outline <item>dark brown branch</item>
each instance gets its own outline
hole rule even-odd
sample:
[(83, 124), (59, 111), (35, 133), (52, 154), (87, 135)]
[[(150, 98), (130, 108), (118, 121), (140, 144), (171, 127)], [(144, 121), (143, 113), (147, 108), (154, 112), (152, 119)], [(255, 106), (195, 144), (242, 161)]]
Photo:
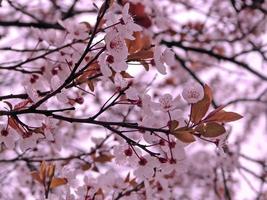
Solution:
[(13, 20), (15, 21), (0, 21), (0, 26), (7, 27), (24, 27), (29, 28), (31, 27), (43, 29), (54, 29), (63, 30), (65, 29), (58, 24), (57, 23), (55, 24), (44, 22), (24, 22), (17, 20)]
[(249, 65), (243, 62), (237, 60), (233, 57), (229, 57), (216, 53), (211, 50), (209, 50), (202, 48), (187, 46), (183, 44), (181, 43), (183, 42), (178, 42), (174, 41), (170, 42), (166, 41), (162, 41), (162, 44), (164, 44), (169, 47), (177, 47), (182, 49), (186, 51), (190, 51), (203, 54), (208, 55), (215, 58), (219, 60), (227, 61), (231, 63), (235, 64), (240, 67), (250, 72), (259, 78), (265, 81), (267, 81), (267, 77), (259, 72), (250, 67)]

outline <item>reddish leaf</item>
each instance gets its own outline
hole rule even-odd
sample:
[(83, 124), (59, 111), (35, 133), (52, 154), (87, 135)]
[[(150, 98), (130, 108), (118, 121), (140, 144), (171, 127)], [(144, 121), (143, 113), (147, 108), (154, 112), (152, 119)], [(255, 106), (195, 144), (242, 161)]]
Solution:
[(94, 86), (93, 81), (89, 81), (91, 80), (87, 81), (87, 84), (89, 88), (93, 93), (94, 91)]
[(185, 143), (191, 143), (195, 141), (195, 139), (193, 135), (189, 132), (184, 131), (182, 132), (175, 132), (174, 136), (181, 141)]
[(146, 71), (149, 71), (149, 64), (145, 61), (140, 61), (140, 62), (144, 67)]
[(51, 182), (51, 185), (50, 186), (52, 189), (62, 185), (68, 184), (66, 183), (68, 182), (66, 178), (53, 178)]
[(141, 16), (145, 15), (145, 8), (143, 4), (139, 3), (135, 4), (131, 3), (130, 4), (129, 12), (134, 16)]
[(168, 123), (168, 124), (170, 132), (172, 132), (179, 126), (179, 122), (175, 120), (173, 120)]
[(130, 172), (129, 172), (124, 180), (125, 183), (128, 183), (130, 180)]
[(103, 155), (105, 154), (101, 155), (95, 158), (94, 159), (95, 162), (104, 163), (109, 162), (115, 157), (111, 155)]
[(19, 110), (27, 106), (31, 101), (32, 100), (28, 99), (26, 100), (25, 100), (19, 103), (14, 106), (14, 110)]
[(44, 161), (42, 161), (39, 172), (39, 175), (41, 180), (45, 180), (47, 168), (46, 162)]
[(176, 138), (183, 142), (187, 143), (191, 143), (195, 141), (195, 139), (192, 133), (194, 133), (194, 130), (186, 127), (182, 127), (182, 128), (177, 129), (173, 132), (172, 133)]
[(55, 172), (55, 165), (51, 164), (52, 165), (48, 165), (47, 170), (47, 174), (49, 177), (53, 177)]
[(39, 172), (35, 171), (33, 172), (31, 172), (31, 177), (32, 175), (33, 179), (37, 180), (39, 183), (42, 183), (42, 180), (39, 175)]
[(244, 117), (238, 114), (239, 113), (231, 112), (227, 112), (223, 110), (220, 110), (220, 111), (211, 116), (204, 121), (211, 122), (211, 121), (222, 122), (230, 122), (238, 120)]
[(139, 61), (141, 60), (153, 58), (154, 53), (152, 52), (154, 51), (148, 50), (142, 50), (136, 53), (134, 53), (128, 56), (128, 60), (131, 61)]
[(220, 106), (208, 114), (206, 118), (208, 118), (212, 116), (216, 113), (223, 109), (225, 106), (226, 105), (222, 105)]
[(143, 26), (143, 27), (147, 28), (151, 27), (152, 23), (152, 22), (148, 15), (143, 15), (145, 16), (138, 16), (134, 17), (135, 21), (135, 23), (137, 23), (139, 25)]
[(207, 123), (204, 127), (203, 132), (200, 133), (205, 137), (217, 137), (221, 135), (226, 132), (226, 131), (223, 125), (219, 124), (215, 122), (210, 122), (212, 123)]
[(21, 127), (13, 117), (9, 117), (8, 120), (8, 125), (18, 132), (19, 134), (20, 132), (23, 136), (24, 132), (24, 131)]
[(90, 65), (90, 68), (85, 70), (82, 75), (81, 75), (76, 79), (76, 83), (79, 84), (86, 82), (86, 81), (98, 71), (99, 71), (100, 68), (98, 63), (92, 63), (94, 64)]
[(130, 54), (140, 51), (143, 47), (143, 41), (141, 32), (134, 32), (133, 36), (136, 38), (133, 40), (126, 40), (126, 42), (128, 49), (129, 54)]
[(121, 74), (123, 78), (135, 78), (132, 76), (128, 73), (124, 71), (122, 71)]
[(92, 165), (88, 163), (85, 164), (81, 166), (81, 167), (83, 171), (86, 171), (90, 169)]
[(191, 121), (196, 124), (197, 123), (201, 121), (202, 119), (206, 114), (210, 106), (212, 99), (212, 94), (211, 90), (208, 85), (205, 85), (204, 88), (204, 98), (200, 101), (192, 105), (191, 109)]

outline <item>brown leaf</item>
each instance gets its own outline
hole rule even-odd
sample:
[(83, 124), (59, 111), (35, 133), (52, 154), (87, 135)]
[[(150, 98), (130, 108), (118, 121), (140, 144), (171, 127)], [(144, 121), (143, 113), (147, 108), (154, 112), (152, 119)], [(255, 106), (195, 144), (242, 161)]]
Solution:
[(39, 183), (42, 183), (42, 179), (40, 178), (39, 173), (38, 171), (33, 171), (35, 172), (31, 172), (31, 177), (32, 175), (33, 179), (37, 180)]
[(83, 164), (81, 167), (83, 171), (86, 171), (90, 169), (92, 165), (89, 163), (85, 163), (87, 164)]
[(126, 40), (126, 42), (128, 49), (129, 54), (130, 54), (140, 51), (143, 47), (143, 43), (142, 36), (141, 32), (134, 32), (133, 36), (136, 38), (133, 40)]
[(95, 158), (94, 159), (95, 162), (104, 163), (109, 162), (115, 157), (111, 155), (107, 155), (103, 154)]
[(187, 143), (191, 143), (195, 141), (195, 139), (192, 133), (194, 132), (194, 130), (186, 128), (187, 127), (183, 127), (178, 129), (177, 129), (173, 132), (172, 133), (176, 138), (183, 142)]
[(195, 139), (193, 135), (189, 132), (185, 132), (186, 131), (182, 132), (178, 132), (174, 134), (175, 137), (181, 141), (185, 143), (191, 143), (195, 141)]
[(152, 52), (154, 51), (148, 50), (142, 50), (136, 53), (134, 53), (128, 56), (128, 61), (139, 61), (141, 60), (153, 58), (154, 53)]
[(47, 170), (47, 174), (49, 177), (53, 177), (55, 172), (55, 165), (54, 164), (50, 164), (49, 166), (48, 164)]
[(205, 121), (210, 122), (214, 121), (218, 122), (222, 122), (223, 123), (235, 121), (240, 119), (244, 117), (242, 116), (237, 113), (233, 112), (227, 112), (223, 110), (221, 110), (219, 111), (213, 115), (206, 119), (205, 120)]
[(51, 182), (50, 186), (52, 189), (62, 185), (68, 184), (66, 183), (68, 182), (66, 178), (56, 178), (54, 177)]
[(143, 4), (139, 3), (136, 4), (130, 3), (130, 7), (129, 12), (130, 12), (132, 16), (136, 16), (134, 17), (135, 19), (135, 23), (136, 23), (144, 27), (149, 28), (152, 24), (151, 20), (150, 19), (145, 11), (145, 6)]
[(208, 85), (205, 85), (204, 88), (204, 98), (200, 101), (194, 104), (192, 104), (191, 111), (191, 121), (196, 124), (199, 123), (206, 114), (210, 106), (212, 99), (212, 94), (211, 90)]
[(173, 121), (169, 121), (168, 124), (170, 132), (173, 132), (177, 127), (178, 129), (179, 123), (179, 122), (175, 120), (171, 120)]
[(129, 185), (132, 185), (130, 186), (135, 187), (137, 185), (136, 178), (133, 178), (133, 179), (129, 181)]
[(130, 172), (129, 172), (124, 180), (125, 183), (128, 183), (130, 180)]
[(19, 103), (14, 106), (14, 110), (19, 110), (27, 106), (31, 101), (32, 100), (28, 99), (26, 100), (25, 100)]
[(131, 3), (130, 4), (129, 12), (134, 16), (142, 16), (146, 14), (145, 11), (145, 6), (143, 4), (139, 3), (135, 4)]
[[(100, 187), (96, 192), (95, 194), (98, 195), (102, 195), (100, 196), (104, 197), (104, 194), (102, 189)], [(102, 199), (103, 199), (103, 198), (102, 197)]]
[(195, 131), (201, 134), (205, 131), (204, 127), (206, 126), (202, 123), (198, 125), (195, 129)]
[(146, 71), (149, 71), (149, 64), (145, 61), (140, 61), (140, 62), (144, 67)]
[(44, 161), (42, 161), (39, 172), (39, 175), (41, 180), (45, 180), (47, 168), (46, 162)]
[(212, 116), (223, 109), (225, 106), (226, 105), (222, 105), (220, 106), (208, 114), (206, 118), (208, 118)]
[(221, 135), (226, 132), (226, 131), (223, 125), (219, 124), (215, 122), (209, 122), (211, 123), (207, 123), (204, 127), (204, 131), (202, 132), (201, 133), (202, 136), (207, 137), (217, 137)]
[(122, 71), (121, 74), (123, 78), (135, 78), (132, 76), (128, 73), (124, 71)]
[(94, 86), (93, 81), (89, 80), (88, 79), (87, 84), (88, 86), (91, 91), (94, 92)]
[(98, 63), (92, 63), (94, 64), (90, 65), (90, 68), (85, 70), (82, 75), (81, 75), (76, 79), (76, 83), (79, 84), (86, 82), (87, 80), (97, 72), (99, 71), (100, 67)]

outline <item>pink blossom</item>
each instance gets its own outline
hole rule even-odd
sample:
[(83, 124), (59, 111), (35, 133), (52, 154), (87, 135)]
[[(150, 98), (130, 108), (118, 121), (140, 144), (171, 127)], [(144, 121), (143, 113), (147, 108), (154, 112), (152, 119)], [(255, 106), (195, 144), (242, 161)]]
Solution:
[(174, 52), (167, 48), (163, 50), (162, 49), (160, 46), (156, 46), (154, 52), (154, 60), (155, 66), (160, 73), (162, 74), (166, 74), (166, 67), (165, 65), (171, 66), (171, 65), (175, 64)]
[(129, 3), (126, 3), (123, 8), (122, 11), (122, 19), (123, 23), (117, 26), (119, 32), (122, 37), (126, 39), (134, 40), (133, 33), (136, 32), (141, 31), (142, 29), (142, 27), (136, 24), (133, 19), (131, 15), (129, 13)]
[(196, 83), (191, 83), (193, 84), (187, 84), (184, 89), (182, 93), (183, 98), (189, 103), (191, 104), (192, 103), (196, 103), (201, 100), (203, 99), (204, 95), (204, 90), (202, 86), (200, 84)]
[(133, 100), (139, 100), (139, 97), (138, 92), (135, 88), (131, 87), (128, 89), (127, 89), (125, 93), (128, 99)]
[(116, 73), (114, 77), (114, 82), (116, 87), (121, 88), (121, 89), (127, 87), (128, 83), (122, 76), (120, 73)]
[(18, 139), (18, 135), (15, 131), (15, 130), (11, 128), (7, 128), (2, 124), (0, 124), (0, 144), (3, 143), (4, 143), (6, 147), (10, 149), (14, 149), (16, 140)]
[(173, 99), (172, 95), (168, 94), (165, 94), (159, 98), (160, 107), (162, 111), (166, 112), (171, 111), (175, 109), (177, 109), (177, 107), (179, 104), (180, 96), (178, 96)]
[(106, 47), (109, 54), (113, 56), (116, 61), (114, 62), (125, 61), (128, 55), (128, 49), (125, 42), (124, 38), (116, 31), (114, 30), (110, 30), (106, 35), (105, 39), (106, 43)]

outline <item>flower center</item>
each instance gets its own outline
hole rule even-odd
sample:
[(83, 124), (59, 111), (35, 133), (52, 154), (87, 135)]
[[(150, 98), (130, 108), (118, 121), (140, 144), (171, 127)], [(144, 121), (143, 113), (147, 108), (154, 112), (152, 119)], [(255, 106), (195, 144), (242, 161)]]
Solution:
[(8, 135), (8, 131), (5, 129), (4, 128), (1, 132), (2, 137), (3, 136), (7, 136)]
[(200, 95), (199, 92), (192, 90), (194, 91), (189, 91), (188, 95), (190, 99), (191, 98), (197, 98), (195, 99), (199, 98)]

